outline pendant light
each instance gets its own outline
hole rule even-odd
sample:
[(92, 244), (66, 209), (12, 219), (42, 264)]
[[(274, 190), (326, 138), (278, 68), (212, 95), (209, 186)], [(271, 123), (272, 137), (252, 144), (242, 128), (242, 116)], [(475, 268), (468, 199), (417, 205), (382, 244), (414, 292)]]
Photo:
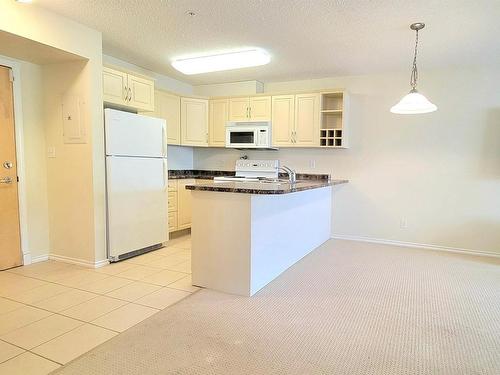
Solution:
[(406, 95), (395, 105), (389, 110), (393, 113), (400, 114), (419, 114), (432, 112), (437, 110), (437, 106), (432, 103), (423, 95), (416, 90), (418, 77), (417, 62), (418, 34), (420, 30), (425, 27), (425, 23), (414, 23), (410, 25), (410, 29), (416, 31), (416, 38), (413, 63), (410, 82), (411, 88), (410, 92)]

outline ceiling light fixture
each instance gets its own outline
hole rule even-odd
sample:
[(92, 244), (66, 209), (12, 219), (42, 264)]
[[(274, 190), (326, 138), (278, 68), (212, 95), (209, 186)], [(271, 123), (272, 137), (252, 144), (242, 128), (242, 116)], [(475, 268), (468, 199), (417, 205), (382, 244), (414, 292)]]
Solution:
[(413, 63), (410, 82), (412, 88), (409, 93), (402, 98), (399, 102), (390, 109), (391, 113), (402, 114), (419, 114), (432, 112), (437, 110), (437, 106), (432, 103), (423, 95), (417, 91), (417, 81), (418, 77), (417, 62), (418, 32), (425, 27), (425, 23), (414, 23), (410, 25), (410, 29), (416, 31), (416, 38)]
[(176, 60), (172, 62), (172, 66), (179, 71), (187, 75), (229, 70), (264, 65), (270, 62), (271, 58), (267, 52), (261, 49), (251, 49), (238, 51), (220, 54), (181, 59)]

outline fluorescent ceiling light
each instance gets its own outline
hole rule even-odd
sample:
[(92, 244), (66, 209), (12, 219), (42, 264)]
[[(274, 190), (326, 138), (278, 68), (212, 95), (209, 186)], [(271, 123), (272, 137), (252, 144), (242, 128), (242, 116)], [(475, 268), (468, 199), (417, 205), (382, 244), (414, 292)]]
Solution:
[(269, 63), (271, 59), (269, 55), (266, 51), (259, 49), (251, 49), (249, 50), (245, 50), (207, 56), (203, 56), (176, 60), (172, 62), (172, 66), (179, 71), (187, 75), (236, 69), (248, 67), (259, 66)]

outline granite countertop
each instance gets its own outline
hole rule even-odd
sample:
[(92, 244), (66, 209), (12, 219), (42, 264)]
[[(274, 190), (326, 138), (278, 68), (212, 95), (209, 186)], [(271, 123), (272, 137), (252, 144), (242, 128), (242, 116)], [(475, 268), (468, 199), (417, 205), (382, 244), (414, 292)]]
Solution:
[(232, 171), (226, 171), (204, 170), (168, 170), (168, 178), (171, 179), (212, 179), (216, 176), (234, 176), (236, 172)]
[(235, 193), (258, 194), (285, 194), (320, 188), (347, 183), (348, 180), (309, 179), (298, 179), (297, 182), (293, 184), (286, 182), (281, 182), (277, 183), (271, 182), (237, 182), (229, 181), (225, 182), (215, 181), (197, 181), (193, 184), (187, 185), (185, 189), (200, 191), (226, 192)]

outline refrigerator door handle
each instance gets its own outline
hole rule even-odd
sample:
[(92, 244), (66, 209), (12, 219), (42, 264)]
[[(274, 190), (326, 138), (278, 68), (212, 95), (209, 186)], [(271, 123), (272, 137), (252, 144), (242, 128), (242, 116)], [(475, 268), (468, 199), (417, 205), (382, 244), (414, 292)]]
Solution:
[(167, 145), (166, 132), (166, 128), (165, 130), (166, 125), (164, 123), (162, 126), (162, 152), (164, 157), (167, 157), (167, 150), (166, 143)]
[(163, 176), (164, 190), (168, 190), (168, 172), (167, 161), (165, 158), (163, 161)]

